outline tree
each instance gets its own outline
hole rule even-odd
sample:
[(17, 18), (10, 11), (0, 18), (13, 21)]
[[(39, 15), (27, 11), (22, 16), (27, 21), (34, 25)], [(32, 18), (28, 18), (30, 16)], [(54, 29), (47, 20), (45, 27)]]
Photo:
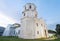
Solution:
[(60, 34), (60, 24), (57, 24), (56, 27), (56, 32), (59, 36)]
[(48, 33), (56, 33), (56, 32), (52, 30), (48, 30)]

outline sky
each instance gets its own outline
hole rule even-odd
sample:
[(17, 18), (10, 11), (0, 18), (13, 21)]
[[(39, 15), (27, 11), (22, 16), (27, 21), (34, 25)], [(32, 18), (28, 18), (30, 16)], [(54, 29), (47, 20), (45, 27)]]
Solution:
[(8, 27), (7, 26), (8, 24), (19, 23), (20, 23), (20, 20), (22, 16), (22, 13), (24, 5), (28, 3), (34, 3), (35, 4), (37, 8), (36, 7), (38, 14), (38, 18), (41, 18), (42, 17), (45, 21), (47, 25), (47, 28), (50, 29), (55, 30), (56, 26), (56, 24), (60, 24), (60, 0), (0, 0), (0, 26)]

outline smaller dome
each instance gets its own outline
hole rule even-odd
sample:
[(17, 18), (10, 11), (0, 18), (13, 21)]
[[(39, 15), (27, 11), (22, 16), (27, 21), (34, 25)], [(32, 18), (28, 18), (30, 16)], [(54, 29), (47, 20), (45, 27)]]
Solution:
[(31, 3), (28, 3), (24, 6), (25, 10), (35, 10), (36, 8), (35, 4)]
[(20, 27), (21, 25), (17, 23), (14, 23), (13, 26), (16, 27)]

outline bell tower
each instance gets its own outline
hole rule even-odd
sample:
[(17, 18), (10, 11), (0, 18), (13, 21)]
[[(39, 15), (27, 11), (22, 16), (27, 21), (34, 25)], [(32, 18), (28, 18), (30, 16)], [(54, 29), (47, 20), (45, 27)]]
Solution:
[(24, 18), (25, 17), (33, 17), (31, 18), (36, 17), (37, 17), (36, 5), (35, 7), (35, 5), (31, 3), (27, 3), (24, 7), (24, 11), (22, 13)]
[(47, 29), (45, 29), (46, 27), (44, 21), (42, 19), (38, 19), (37, 16), (36, 6), (32, 3), (27, 3), (24, 7), (24, 9), (22, 13), (23, 17), (22, 16), (21, 21), (20, 34), (19, 38), (20, 36), (20, 38), (29, 39), (35, 39), (45, 37), (47, 36)]
[(35, 19), (37, 18), (37, 14), (36, 7), (33, 3), (27, 3), (24, 7), (24, 9), (22, 13), (23, 18), (22, 16), (21, 21), (21, 32), (20, 30), (21, 34), (20, 34), (22, 38), (28, 39), (32, 39), (35, 38), (35, 26), (32, 25), (35, 25)]

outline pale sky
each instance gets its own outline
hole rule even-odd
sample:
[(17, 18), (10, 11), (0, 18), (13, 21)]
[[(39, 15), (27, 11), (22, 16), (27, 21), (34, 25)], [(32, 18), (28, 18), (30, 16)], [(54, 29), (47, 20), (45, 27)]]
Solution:
[(48, 27), (48, 29), (55, 29), (55, 25), (58, 23), (60, 23), (60, 0), (0, 0), (0, 25), (5, 27), (9, 24), (16, 23), (14, 22), (20, 23), (20, 19), (22, 15), (23, 7), (26, 3), (34, 3), (35, 4), (37, 8), (38, 15), (39, 19), (41, 16), (45, 21)]

